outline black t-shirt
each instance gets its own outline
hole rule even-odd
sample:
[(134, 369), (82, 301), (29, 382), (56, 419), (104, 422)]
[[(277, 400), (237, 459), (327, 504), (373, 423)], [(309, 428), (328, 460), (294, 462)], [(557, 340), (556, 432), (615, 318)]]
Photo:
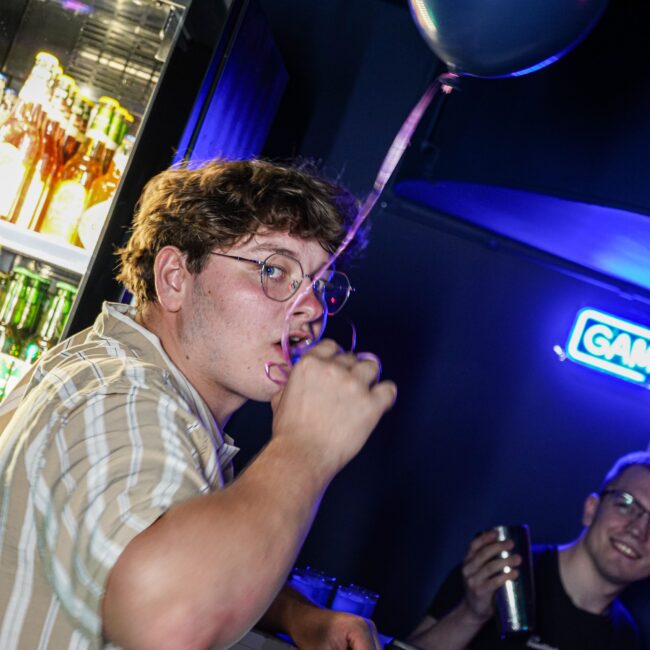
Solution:
[[(557, 548), (550, 546), (535, 546), (533, 550), (533, 559), (536, 603), (536, 630), (530, 635), (518, 636), (501, 640), (494, 620), (488, 621), (469, 645), (470, 650), (521, 650), (525, 649), (548, 650), (638, 650), (640, 646), (637, 628), (628, 612), (618, 599), (613, 601), (607, 615), (596, 615), (580, 609), (574, 605), (565, 591), (560, 578)], [(464, 594), (461, 566), (454, 569), (444, 582), (430, 606), (429, 613), (434, 619), (441, 619), (459, 604)]]

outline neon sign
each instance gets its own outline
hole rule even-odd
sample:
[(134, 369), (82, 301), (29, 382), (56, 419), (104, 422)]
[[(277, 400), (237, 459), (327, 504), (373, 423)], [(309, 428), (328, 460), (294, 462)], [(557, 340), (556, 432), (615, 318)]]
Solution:
[(650, 329), (597, 310), (592, 308), (587, 308), (578, 312), (567, 346), (566, 355), (573, 361), (638, 384), (646, 384), (650, 389)]

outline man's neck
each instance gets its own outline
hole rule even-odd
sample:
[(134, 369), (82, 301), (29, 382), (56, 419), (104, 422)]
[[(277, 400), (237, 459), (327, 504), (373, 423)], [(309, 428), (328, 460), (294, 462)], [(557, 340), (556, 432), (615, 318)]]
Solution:
[(623, 589), (619, 585), (614, 585), (600, 574), (583, 545), (581, 537), (573, 543), (558, 547), (560, 577), (565, 591), (575, 606), (581, 609), (594, 614), (605, 614), (613, 601)]

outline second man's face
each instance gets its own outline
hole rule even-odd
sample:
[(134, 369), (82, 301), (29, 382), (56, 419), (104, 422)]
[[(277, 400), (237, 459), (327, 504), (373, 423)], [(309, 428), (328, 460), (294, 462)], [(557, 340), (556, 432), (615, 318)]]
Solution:
[[(650, 576), (650, 514), (643, 514), (639, 517), (632, 516), (623, 508), (619, 508), (613, 495), (604, 495), (593, 515), (585, 540), (588, 551), (602, 576), (615, 585), (624, 586)], [(641, 466), (632, 466), (623, 471), (611, 487), (629, 493), (646, 509), (650, 509), (650, 470)]]

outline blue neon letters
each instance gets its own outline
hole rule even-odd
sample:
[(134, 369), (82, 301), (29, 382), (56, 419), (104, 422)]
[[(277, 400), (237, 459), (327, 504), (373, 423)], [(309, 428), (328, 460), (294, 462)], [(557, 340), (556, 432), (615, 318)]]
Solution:
[(650, 329), (644, 327), (591, 308), (581, 310), (578, 314), (567, 344), (567, 355), (571, 360), (636, 383), (650, 383)]

